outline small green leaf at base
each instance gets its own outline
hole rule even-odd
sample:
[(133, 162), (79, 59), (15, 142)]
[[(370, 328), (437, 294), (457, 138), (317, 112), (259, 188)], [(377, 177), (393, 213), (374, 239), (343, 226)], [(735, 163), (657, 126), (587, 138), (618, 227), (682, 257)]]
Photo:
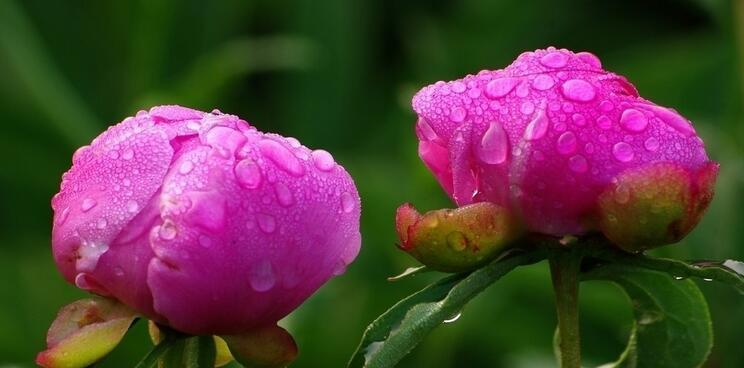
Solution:
[(117, 301), (99, 297), (76, 301), (62, 308), (48, 331), (47, 340), (48, 349), (38, 354), (36, 358), (36, 364), (46, 368), (74, 368), (85, 367), (94, 363), (102, 358), (115, 348), (138, 316), (135, 312)]
[(626, 350), (617, 362), (606, 364), (601, 368), (638, 368), (649, 367), (662, 368), (666, 367), (683, 368), (700, 367), (705, 361), (714, 342), (710, 317), (706, 301), (695, 283), (689, 280), (677, 280), (666, 273), (623, 264), (608, 264), (596, 268), (584, 274), (584, 280), (606, 280), (614, 282), (622, 288), (631, 300), (635, 322)]

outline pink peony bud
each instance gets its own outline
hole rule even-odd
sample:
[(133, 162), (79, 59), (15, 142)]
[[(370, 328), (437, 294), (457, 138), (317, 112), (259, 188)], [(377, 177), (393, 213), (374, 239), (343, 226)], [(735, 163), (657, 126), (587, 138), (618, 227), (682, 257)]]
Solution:
[[(603, 70), (598, 57), (586, 52), (574, 53), (564, 49), (549, 48), (521, 54), (510, 66), (502, 70), (484, 71), (450, 82), (438, 82), (422, 89), (413, 97), (413, 107), (419, 117), (416, 128), (420, 156), (450, 196), (460, 206), (486, 201), (510, 208), (520, 217), (528, 231), (558, 236), (601, 230), (620, 246), (635, 250), (678, 240), (693, 228), (710, 200), (718, 166), (708, 159), (703, 144), (690, 122), (673, 110), (641, 98), (633, 85), (621, 76)], [(682, 202), (675, 210), (645, 213), (647, 221), (655, 225), (623, 226), (619, 228), (608, 223), (608, 205), (599, 206), (598, 197), (620, 181), (644, 181), (637, 176), (649, 175), (649, 181), (659, 175), (657, 171), (646, 168), (661, 163), (674, 168), (675, 177), (652, 184), (643, 184), (646, 202), (653, 202), (655, 194), (669, 203), (676, 194)], [(614, 209), (615, 222), (627, 224), (643, 220), (637, 210)], [(674, 185), (677, 189), (665, 191), (661, 186)], [(647, 189), (655, 185), (660, 186), (658, 190)], [(666, 234), (643, 234), (650, 231)]]
[(311, 151), (292, 138), (259, 132), (238, 117), (214, 111), (210, 114), (178, 106), (160, 106), (141, 112), (112, 127), (74, 154), (72, 168), (62, 176), (61, 191), (51, 200), (54, 211), (53, 250), (56, 263), (66, 279), (82, 289), (115, 298), (155, 320), (190, 334), (235, 334), (271, 325), (294, 309), (332, 276), (341, 274), (358, 253), (361, 239), (359, 231), (360, 201), (351, 176), (324, 150)]

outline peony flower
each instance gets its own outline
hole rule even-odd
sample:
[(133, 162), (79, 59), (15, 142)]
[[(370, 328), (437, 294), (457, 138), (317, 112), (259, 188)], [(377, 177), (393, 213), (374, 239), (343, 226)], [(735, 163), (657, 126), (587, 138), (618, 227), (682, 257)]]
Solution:
[(711, 199), (718, 166), (708, 158), (702, 141), (689, 121), (672, 109), (660, 106), (639, 96), (637, 89), (623, 77), (603, 70), (599, 58), (587, 52), (576, 53), (563, 49), (550, 48), (521, 54), (508, 68), (482, 72), (449, 82), (438, 82), (422, 89), (413, 97), (413, 107), (418, 116), (416, 131), (419, 141), (419, 156), (458, 206), (481, 202), (489, 202), (508, 209), (529, 232), (560, 236), (600, 231), (615, 244), (631, 252), (678, 241), (696, 225)]
[(159, 323), (188, 334), (235, 334), (272, 325), (293, 310), (332, 276), (341, 274), (359, 251), (361, 238), (359, 232), (360, 200), (352, 179), (327, 151), (307, 149), (295, 139), (258, 131), (237, 117), (215, 111), (207, 113), (178, 106), (161, 106), (143, 111), (110, 128), (74, 154), (72, 168), (63, 175), (60, 192), (51, 200), (54, 211), (53, 248), (55, 262), (66, 280), (87, 291), (118, 300)]

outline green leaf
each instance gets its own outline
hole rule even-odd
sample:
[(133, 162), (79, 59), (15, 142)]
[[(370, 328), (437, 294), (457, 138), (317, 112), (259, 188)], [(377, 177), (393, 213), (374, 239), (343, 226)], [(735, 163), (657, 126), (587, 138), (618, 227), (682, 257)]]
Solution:
[(693, 261), (689, 263), (682, 261), (673, 259), (649, 257), (644, 255), (633, 255), (609, 248), (598, 249), (591, 256), (605, 260), (638, 267), (665, 272), (677, 278), (697, 277), (707, 281), (715, 281), (725, 283), (735, 287), (739, 292), (744, 294), (744, 263), (735, 260), (715, 261)]
[(75, 368), (88, 366), (101, 359), (115, 348), (138, 316), (133, 310), (115, 300), (99, 297), (78, 300), (62, 308), (50, 328), (47, 335), (47, 343), (48, 349), (38, 354), (35, 362), (40, 366), (54, 368)]
[(646, 269), (631, 265), (614, 263), (597, 267), (583, 275), (584, 280), (608, 280), (617, 284), (625, 291), (632, 303), (634, 316), (634, 326), (626, 349), (617, 362), (606, 364), (602, 368), (611, 368), (672, 367), (676, 368), (699, 367), (705, 362), (713, 343), (712, 325), (706, 301), (695, 283), (690, 280), (678, 280), (664, 272)]
[(379, 317), (368, 326), (357, 349), (348, 364), (349, 367), (393, 367), (435, 328), (448, 319), (459, 314), (467, 302), (504, 275), (518, 266), (536, 263), (546, 258), (545, 250), (538, 249), (498, 259), (471, 273), (450, 275), (432, 284), (399, 302)]

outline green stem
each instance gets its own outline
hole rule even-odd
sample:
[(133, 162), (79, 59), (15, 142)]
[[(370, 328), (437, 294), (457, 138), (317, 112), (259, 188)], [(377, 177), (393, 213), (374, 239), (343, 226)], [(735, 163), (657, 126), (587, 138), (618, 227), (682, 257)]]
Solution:
[(578, 277), (582, 255), (579, 251), (573, 248), (561, 248), (552, 250), (549, 260), (552, 279), (555, 294), (558, 323), (558, 332), (560, 356), (560, 368), (581, 368), (580, 340), (578, 312)]

